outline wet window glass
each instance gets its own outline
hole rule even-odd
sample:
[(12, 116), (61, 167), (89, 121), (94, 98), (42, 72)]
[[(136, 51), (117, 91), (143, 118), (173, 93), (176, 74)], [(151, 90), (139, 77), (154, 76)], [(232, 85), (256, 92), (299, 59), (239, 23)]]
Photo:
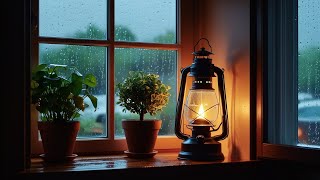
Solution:
[(176, 43), (176, 22), (176, 0), (137, 0), (133, 1), (127, 0), (115, 0), (115, 39), (118, 41), (141, 42), (161, 43), (168, 44), (172, 44)]
[(92, 94), (98, 98), (98, 104), (96, 112), (91, 104), (89, 98), (85, 98), (85, 103), (90, 106), (83, 111), (80, 111), (81, 116), (76, 119), (80, 121), (80, 130), (77, 137), (91, 137), (106, 136), (107, 132), (106, 125), (107, 124), (106, 119), (106, 76), (107, 71), (106, 66), (107, 49), (104, 47), (84, 46), (74, 45), (66, 45), (44, 44), (40, 44), (39, 49), (39, 57), (40, 63), (55, 64), (63, 64), (68, 65), (75, 66), (79, 72), (83, 75), (90, 73), (94, 74), (97, 79), (97, 86), (92, 90)]
[(320, 5), (318, 0), (299, 0), (298, 13), (298, 87), (298, 135), (299, 145), (316, 147), (320, 148), (320, 35)]
[(92, 1), (84, 0), (39, 0), (39, 35), (47, 37), (73, 38), (80, 39), (97, 39), (101, 40), (106, 39), (107, 35), (107, 0), (96, 0)]
[[(163, 109), (163, 111), (152, 117), (146, 114), (145, 119), (162, 119), (162, 127), (159, 132), (159, 135), (174, 135), (175, 105), (176, 107), (176, 92), (177, 86), (176, 82), (177, 70), (177, 51), (173, 50), (157, 50), (134, 48), (115, 48), (115, 84), (117, 84), (125, 79), (129, 72), (130, 71), (143, 71), (149, 73), (153, 73), (158, 74), (161, 81), (165, 84), (171, 87), (170, 91), (169, 91), (171, 95), (169, 100), (169, 104)], [(139, 116), (136, 114), (132, 114), (128, 112), (122, 112), (122, 107), (115, 105), (115, 133), (116, 137), (123, 137), (124, 135), (123, 130), (121, 126), (121, 119), (131, 118), (129, 119), (135, 118), (139, 119)], [(118, 97), (115, 97), (115, 101), (117, 101)]]

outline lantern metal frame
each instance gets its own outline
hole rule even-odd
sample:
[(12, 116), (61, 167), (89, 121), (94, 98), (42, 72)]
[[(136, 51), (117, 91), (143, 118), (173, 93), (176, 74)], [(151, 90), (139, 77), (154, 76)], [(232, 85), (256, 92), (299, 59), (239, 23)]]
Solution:
[[(192, 65), (182, 69), (181, 72), (181, 81), (179, 94), (176, 108), (175, 127), (175, 133), (178, 138), (184, 140), (181, 145), (181, 151), (179, 152), (178, 159), (186, 159), (206, 161), (224, 161), (224, 156), (221, 150), (221, 143), (217, 141), (225, 139), (228, 135), (228, 112), (227, 108), (225, 88), (224, 71), (220, 68), (212, 64), (212, 60), (208, 57), (212, 54), (212, 48), (207, 38), (200, 38), (194, 47), (194, 59)], [(182, 113), (182, 109), (184, 102), (184, 98), (187, 76), (187, 75), (195, 77), (191, 88), (195, 90), (200, 89), (212, 89), (212, 78), (217, 76), (218, 80), (218, 87), (220, 95), (220, 99), (222, 112), (222, 120), (220, 124), (217, 128), (212, 127), (208, 122), (204, 121), (198, 121), (192, 128), (192, 135), (184, 134), (181, 130)], [(201, 40), (206, 40), (211, 50), (211, 52), (208, 51), (207, 52), (203, 46), (200, 51), (195, 51), (196, 47)], [(222, 133), (218, 135), (211, 137), (211, 132), (219, 130), (222, 126)]]

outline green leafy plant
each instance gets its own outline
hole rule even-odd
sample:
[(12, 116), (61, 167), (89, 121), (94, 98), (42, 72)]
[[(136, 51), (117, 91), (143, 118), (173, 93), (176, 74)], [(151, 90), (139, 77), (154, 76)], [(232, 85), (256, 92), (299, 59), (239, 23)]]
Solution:
[(119, 96), (119, 100), (117, 102), (120, 106), (124, 107), (123, 112), (129, 111), (129, 112), (138, 114), (140, 117), (140, 121), (144, 121), (144, 114), (148, 113), (153, 116), (163, 109), (168, 103), (170, 94), (169, 91), (171, 87), (167, 85), (163, 84), (161, 80), (159, 80), (159, 75), (155, 74), (148, 74), (144, 72), (140, 71), (130, 71), (128, 76), (122, 83), (118, 83), (116, 86), (118, 88), (117, 95)]
[(90, 105), (84, 103), (84, 99), (88, 97), (91, 101), (92, 104), (95, 109), (97, 108), (97, 98), (91, 94), (90, 89), (95, 87), (97, 83), (96, 77), (92, 74), (87, 74), (83, 77), (81, 73), (75, 67), (71, 66), (56, 64), (39, 64), (34, 68), (32, 72), (31, 89), (31, 95), (32, 101), (31, 103), (35, 105), (37, 110), (41, 115), (41, 119), (44, 121), (59, 122), (63, 122), (72, 121), (81, 115), (79, 112), (84, 110)]

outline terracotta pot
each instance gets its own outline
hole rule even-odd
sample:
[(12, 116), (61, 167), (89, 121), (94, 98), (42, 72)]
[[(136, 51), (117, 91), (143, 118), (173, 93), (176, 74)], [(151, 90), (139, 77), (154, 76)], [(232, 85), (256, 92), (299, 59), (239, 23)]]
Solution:
[(74, 156), (73, 152), (77, 135), (80, 128), (80, 122), (76, 121), (73, 121), (69, 122), (62, 123), (42, 122), (38, 122), (38, 128), (40, 132), (43, 147), (44, 151), (44, 156), (46, 161), (64, 161), (69, 159)]
[(124, 130), (129, 153), (132, 154), (151, 154), (154, 152), (154, 148), (158, 134), (159, 131), (161, 127), (162, 121), (163, 120), (146, 120), (142, 121), (131, 119), (124, 119), (126, 120), (122, 120), (122, 126)]

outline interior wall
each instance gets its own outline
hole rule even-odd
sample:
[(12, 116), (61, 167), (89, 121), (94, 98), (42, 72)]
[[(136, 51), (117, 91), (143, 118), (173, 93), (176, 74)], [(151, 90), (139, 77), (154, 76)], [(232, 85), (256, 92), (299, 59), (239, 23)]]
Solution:
[(222, 144), (222, 151), (227, 159), (236, 160), (248, 160), (250, 157), (250, 75), (250, 0), (202, 0), (197, 2), (197, 21), (200, 22), (199, 30), (195, 34), (196, 39), (203, 37), (207, 38), (209, 41), (215, 54), (211, 56), (215, 65), (225, 69), (225, 74), (227, 101), (229, 120), (229, 136), (224, 140), (220, 141)]

